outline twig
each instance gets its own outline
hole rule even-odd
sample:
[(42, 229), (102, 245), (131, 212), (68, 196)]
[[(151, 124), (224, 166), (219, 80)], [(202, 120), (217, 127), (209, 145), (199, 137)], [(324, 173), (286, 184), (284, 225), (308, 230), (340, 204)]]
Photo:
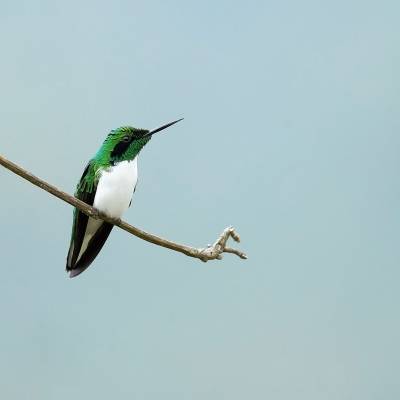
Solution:
[(226, 246), (227, 241), (231, 236), (237, 243), (241, 240), (233, 227), (229, 227), (224, 230), (214, 244), (204, 248), (196, 248), (181, 244), (176, 243), (144, 231), (129, 224), (121, 220), (115, 220), (101, 213), (95, 208), (87, 204), (37, 177), (10, 161), (0, 155), (0, 164), (9, 170), (49, 193), (72, 205), (87, 215), (95, 219), (100, 219), (115, 225), (124, 230), (144, 240), (152, 243), (184, 254), (191, 257), (197, 258), (204, 262), (216, 259), (221, 260), (223, 253), (229, 253), (234, 254), (243, 259), (247, 259), (246, 254), (238, 250)]

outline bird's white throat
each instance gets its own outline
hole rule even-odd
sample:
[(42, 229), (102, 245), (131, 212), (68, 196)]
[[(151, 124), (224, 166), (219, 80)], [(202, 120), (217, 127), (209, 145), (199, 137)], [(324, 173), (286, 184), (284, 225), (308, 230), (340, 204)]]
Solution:
[(100, 211), (113, 218), (120, 218), (129, 207), (137, 182), (138, 175), (137, 166), (137, 156), (133, 161), (123, 161), (100, 172), (100, 177), (98, 184), (93, 206)]

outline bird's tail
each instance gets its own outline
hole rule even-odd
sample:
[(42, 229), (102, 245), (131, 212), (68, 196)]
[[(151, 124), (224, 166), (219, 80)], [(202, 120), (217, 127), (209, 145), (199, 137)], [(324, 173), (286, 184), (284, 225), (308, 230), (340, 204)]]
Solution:
[(70, 274), (70, 278), (76, 277), (88, 268), (100, 251), (107, 239), (113, 227), (113, 225), (105, 222), (104, 221), (90, 240), (84, 252), (80, 255), (76, 261), (73, 259), (76, 257), (72, 257), (71, 252), (75, 254), (74, 243), (71, 243), (71, 247), (67, 259), (67, 264), (66, 269)]

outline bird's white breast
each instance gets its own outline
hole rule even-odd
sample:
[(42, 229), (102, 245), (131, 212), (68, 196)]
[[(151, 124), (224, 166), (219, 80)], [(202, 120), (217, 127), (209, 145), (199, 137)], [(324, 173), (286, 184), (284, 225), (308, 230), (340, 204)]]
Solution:
[(94, 201), (94, 207), (112, 218), (120, 218), (122, 215), (128, 208), (131, 201), (138, 177), (137, 168), (137, 156), (133, 161), (123, 161), (114, 166), (102, 171), (100, 176)]

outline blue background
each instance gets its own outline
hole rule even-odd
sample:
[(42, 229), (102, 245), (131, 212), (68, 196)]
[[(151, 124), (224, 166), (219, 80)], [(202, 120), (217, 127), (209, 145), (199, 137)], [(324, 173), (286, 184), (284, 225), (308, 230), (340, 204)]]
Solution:
[(0, 396), (5, 399), (190, 399), (359, 400), (400, 398), (399, 235), (399, 102), (400, 98), (399, 1), (192, 1), (40, 2), (2, 0), (0, 16), (0, 153), (71, 194), (86, 163), (97, 150), (110, 129), (126, 124), (149, 129), (183, 116), (186, 120), (156, 137), (142, 152), (139, 161), (139, 185), (125, 219), (138, 227), (187, 244), (203, 246), (214, 240), (223, 228), (232, 223), (242, 236), (241, 248), (249, 254), (248, 262), (227, 254), (223, 261), (204, 263), (147, 243), (116, 229), (92, 267), (78, 278), (70, 281), (64, 271), (71, 226), (72, 208), (1, 168), (0, 228)]

